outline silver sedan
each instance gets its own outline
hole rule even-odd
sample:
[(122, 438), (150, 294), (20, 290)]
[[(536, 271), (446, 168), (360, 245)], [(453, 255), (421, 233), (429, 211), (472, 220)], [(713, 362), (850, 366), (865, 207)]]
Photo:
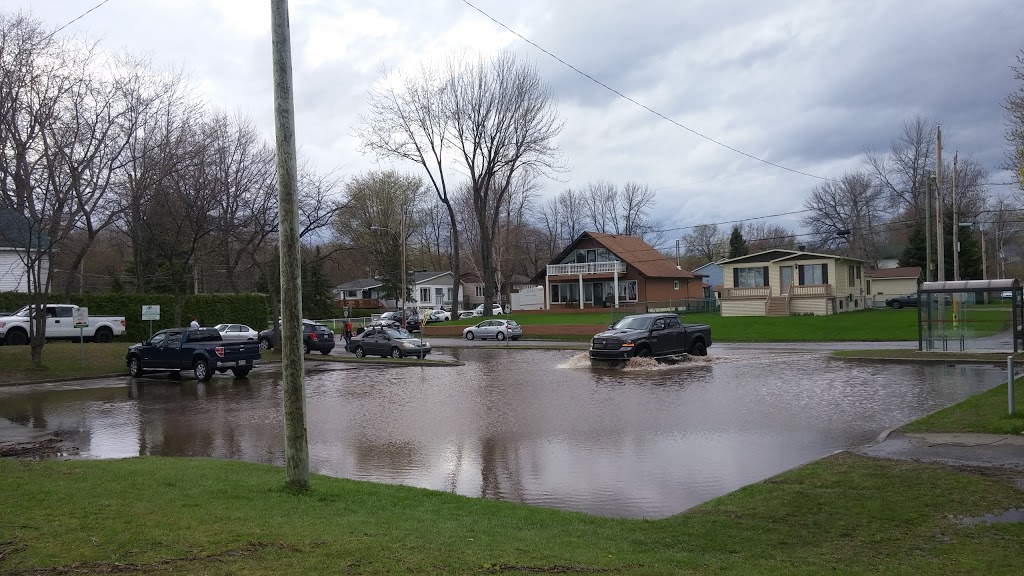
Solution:
[(237, 324), (220, 324), (215, 327), (221, 334), (223, 340), (242, 341), (256, 341), (258, 338), (258, 332), (247, 325)]
[(499, 340), (504, 340), (507, 338), (513, 340), (518, 340), (522, 334), (522, 328), (520, 324), (514, 320), (502, 319), (483, 320), (475, 326), (470, 326), (464, 329), (463, 333), (464, 337), (468, 340), (493, 338)]

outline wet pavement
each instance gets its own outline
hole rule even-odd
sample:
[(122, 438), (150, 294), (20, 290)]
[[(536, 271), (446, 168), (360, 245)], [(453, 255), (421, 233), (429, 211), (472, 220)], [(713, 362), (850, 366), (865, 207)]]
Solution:
[[(592, 369), (583, 352), (571, 350), (504, 350), (457, 348), (439, 351), (466, 364), (458, 367), (398, 368), (345, 364), (325, 365), (305, 378), (311, 467), (315, 472), (341, 477), (402, 484), (611, 516), (661, 518), (827, 454), (867, 444), (884, 431), (1001, 383), (1002, 371), (986, 366), (852, 364), (829, 358), (824, 351), (716, 345), (709, 357), (674, 366), (635, 361), (622, 370)], [(118, 378), (82, 383), (0, 388), (0, 437), (8, 425), (39, 433), (59, 434), (88, 458), (164, 455), (213, 457), (282, 464), (281, 374), (266, 366), (242, 381), (219, 375), (207, 384), (160, 375), (139, 379)]]
[(965, 433), (900, 433), (896, 432), (888, 435), (882, 442), (860, 448), (857, 452), (874, 457), (937, 463), (956, 466), (983, 467), (1003, 467), (1024, 471), (1024, 436)]

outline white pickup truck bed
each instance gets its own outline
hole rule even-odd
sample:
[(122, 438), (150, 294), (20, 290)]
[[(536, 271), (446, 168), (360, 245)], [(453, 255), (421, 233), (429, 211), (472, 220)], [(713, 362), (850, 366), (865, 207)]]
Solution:
[[(113, 337), (124, 335), (126, 324), (124, 317), (104, 316), (89, 316), (88, 327), (81, 329), (74, 327), (74, 317), (77, 306), (69, 304), (48, 304), (45, 309), (47, 315), (45, 333), (46, 339), (76, 339), (82, 334), (85, 338), (101, 342), (110, 342)], [(30, 331), (29, 325), (31, 321), (29, 307), (25, 307), (9, 316), (0, 317), (0, 340), (6, 344), (16, 345), (28, 343)]]

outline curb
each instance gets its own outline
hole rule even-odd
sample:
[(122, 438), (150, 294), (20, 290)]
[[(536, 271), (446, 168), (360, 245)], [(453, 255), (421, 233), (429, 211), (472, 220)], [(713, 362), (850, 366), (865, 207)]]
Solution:
[(0, 383), (0, 388), (12, 386), (21, 386), (39, 384), (52, 384), (96, 379), (113, 378), (127, 376), (127, 372), (102, 374), (72, 377), (65, 377), (52, 379), (32, 381), (4, 382)]

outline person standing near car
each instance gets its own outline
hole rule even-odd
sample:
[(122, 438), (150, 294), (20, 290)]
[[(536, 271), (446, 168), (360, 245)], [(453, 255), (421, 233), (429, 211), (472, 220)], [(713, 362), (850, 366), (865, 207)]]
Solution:
[(347, 319), (345, 322), (343, 336), (346, 343), (346, 348), (347, 350), (353, 336), (353, 329), (351, 321)]
[(190, 324), (190, 328), (192, 329), (196, 329), (200, 328), (200, 325), (198, 321), (196, 316), (193, 316)]

